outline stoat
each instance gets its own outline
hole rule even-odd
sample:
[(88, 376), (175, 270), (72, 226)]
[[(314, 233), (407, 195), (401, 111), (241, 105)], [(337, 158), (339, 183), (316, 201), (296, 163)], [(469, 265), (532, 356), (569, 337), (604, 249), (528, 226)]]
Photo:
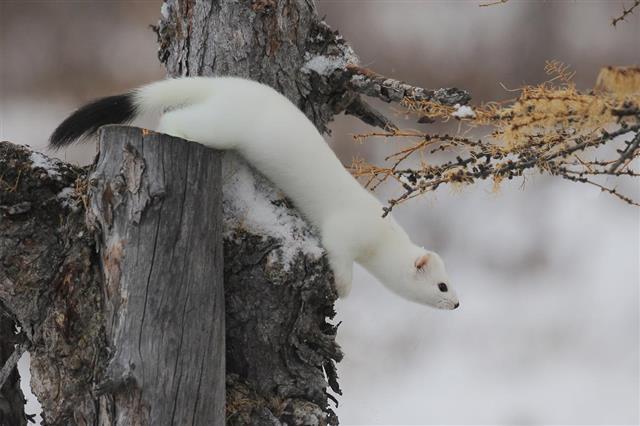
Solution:
[(158, 131), (217, 149), (235, 149), (289, 197), (307, 220), (318, 229), (335, 277), (335, 285), (340, 298), (350, 292), (354, 260), (363, 266), (392, 291), (409, 300), (443, 309), (456, 309), (459, 305), (455, 290), (451, 287), (440, 255), (413, 244), (406, 233), (391, 216), (381, 217), (381, 204), (348, 173), (310, 120), (291, 102), (272, 88), (254, 81), (230, 77), (192, 77), (159, 81), (123, 94), (99, 99), (82, 107), (60, 124), (49, 139), (51, 147), (58, 148), (97, 131), (101, 125), (129, 122), (139, 114), (150, 111), (163, 112)]

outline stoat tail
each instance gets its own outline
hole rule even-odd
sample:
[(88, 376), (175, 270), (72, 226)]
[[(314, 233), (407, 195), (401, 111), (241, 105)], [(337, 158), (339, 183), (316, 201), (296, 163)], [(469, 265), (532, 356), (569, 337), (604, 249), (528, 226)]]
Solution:
[(205, 78), (193, 77), (189, 78), (179, 78), (160, 81), (135, 89), (124, 94), (101, 98), (87, 104), (77, 110), (62, 122), (55, 130), (50, 138), (50, 148), (59, 148), (70, 144), (78, 139), (92, 135), (103, 125), (128, 123), (143, 113), (189, 105), (200, 102), (211, 96), (211, 79)]

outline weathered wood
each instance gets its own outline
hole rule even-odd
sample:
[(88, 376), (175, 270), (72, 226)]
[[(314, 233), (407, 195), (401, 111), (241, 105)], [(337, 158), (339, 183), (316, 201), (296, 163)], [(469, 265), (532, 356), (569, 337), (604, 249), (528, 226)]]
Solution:
[(107, 390), (126, 388), (140, 393), (141, 402), (116, 406), (118, 414), (115, 424), (186, 425), (215, 425), (224, 423), (225, 391), (224, 301), (222, 257), (221, 178), (220, 153), (198, 144), (135, 128), (107, 125), (100, 130), (99, 159), (89, 179), (89, 195), (88, 220), (99, 228), (101, 258), (105, 279), (105, 320), (107, 340), (113, 350), (100, 389)]

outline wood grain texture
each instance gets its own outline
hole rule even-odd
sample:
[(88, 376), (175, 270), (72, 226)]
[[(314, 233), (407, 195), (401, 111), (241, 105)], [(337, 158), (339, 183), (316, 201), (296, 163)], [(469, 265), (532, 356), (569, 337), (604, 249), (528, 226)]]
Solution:
[(100, 130), (100, 155), (90, 179), (88, 218), (99, 228), (102, 266), (105, 276), (105, 319), (107, 339), (113, 349), (101, 389), (114, 390), (126, 387), (139, 389), (141, 402), (120, 407), (116, 425), (140, 420), (140, 424), (211, 425), (224, 424), (225, 386), (224, 303), (222, 253), (220, 153), (197, 144), (132, 127), (106, 126)]

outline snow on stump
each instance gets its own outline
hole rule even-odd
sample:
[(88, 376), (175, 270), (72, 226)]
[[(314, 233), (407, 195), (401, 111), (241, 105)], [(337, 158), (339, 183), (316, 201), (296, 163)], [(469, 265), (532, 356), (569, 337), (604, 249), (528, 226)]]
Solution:
[(335, 340), (337, 327), (328, 322), (335, 314), (334, 305), (337, 295), (333, 287), (332, 274), (313, 228), (305, 221), (281, 192), (233, 152), (226, 152), (223, 157), (222, 173), (223, 185), (224, 263), (227, 333), (227, 424), (232, 426), (249, 424), (272, 425), (291, 424), (336, 425), (339, 421), (330, 406), (330, 400), (336, 400), (328, 391), (341, 395), (334, 364), (342, 359), (342, 353)]

